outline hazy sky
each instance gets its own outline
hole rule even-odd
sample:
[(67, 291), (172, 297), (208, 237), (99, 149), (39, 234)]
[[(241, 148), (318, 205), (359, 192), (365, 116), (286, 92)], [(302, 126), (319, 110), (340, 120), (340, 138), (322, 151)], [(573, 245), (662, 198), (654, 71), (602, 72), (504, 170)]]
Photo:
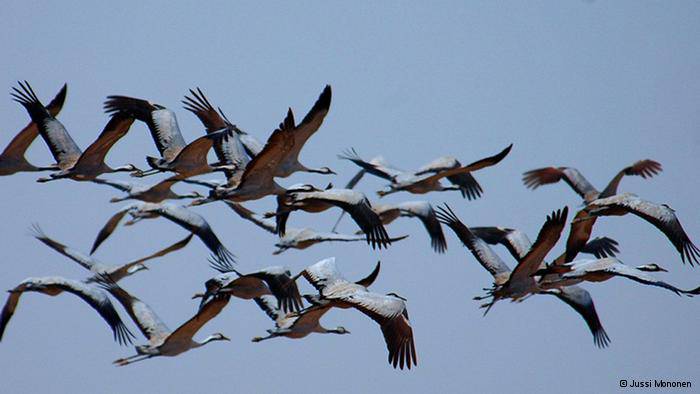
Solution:
[[(101, 107), (107, 94), (143, 97), (176, 110), (186, 141), (203, 134), (202, 125), (179, 104), (188, 89), (198, 86), (239, 126), (264, 141), (291, 106), (300, 120), (326, 84), (333, 85), (333, 101), (324, 125), (303, 149), (301, 160), (310, 167), (327, 165), (342, 174), (336, 177), (304, 174), (281, 180), (282, 186), (302, 182), (343, 185), (357, 169), (335, 155), (352, 146), (367, 159), (380, 153), (399, 168), (412, 169), (448, 153), (466, 163), (495, 153), (514, 142), (512, 153), (499, 165), (475, 174), (486, 193), (473, 203), (452, 192), (426, 195), (393, 194), (386, 201), (428, 199), (434, 204), (448, 202), (467, 225), (515, 226), (535, 237), (548, 212), (566, 205), (576, 210), (581, 201), (564, 183), (529, 191), (521, 184), (522, 171), (550, 165), (575, 166), (601, 189), (620, 168), (649, 157), (662, 163), (665, 171), (651, 180), (625, 178), (620, 189), (674, 207), (690, 237), (700, 243), (697, 203), (700, 136), (700, 5), (696, 2), (581, 1), (497, 2), (371, 2), (216, 2), (175, 5), (171, 2), (55, 3), (6, 0), (0, 25), (4, 105), (0, 105), (3, 148), (29, 117), (8, 95), (16, 80), (28, 80), (45, 102), (67, 81), (69, 95), (60, 118), (80, 146), (87, 147), (108, 120)], [(380, 327), (356, 310), (333, 310), (324, 317), (323, 325), (347, 327), (351, 336), (313, 335), (301, 340), (278, 339), (256, 344), (249, 341), (273, 324), (253, 303), (233, 299), (226, 310), (198, 333), (199, 339), (219, 330), (232, 338), (173, 358), (160, 358), (117, 369), (110, 362), (134, 353), (133, 348), (115, 345), (106, 324), (78, 297), (25, 294), (0, 346), (1, 391), (25, 393), (47, 388), (53, 392), (425, 392), (468, 391), (617, 392), (619, 379), (684, 379), (699, 387), (698, 301), (620, 279), (587, 285), (612, 344), (607, 350), (596, 349), (583, 319), (554, 297), (534, 297), (521, 304), (498, 303), (485, 319), (473, 298), (493, 281), (447, 228), (449, 251), (443, 255), (435, 254), (419, 221), (403, 219), (388, 227), (390, 235), (411, 234), (409, 239), (378, 253), (363, 244), (328, 244), (272, 257), (274, 237), (241, 220), (220, 203), (197, 208), (238, 258), (241, 272), (281, 263), (295, 271), (331, 255), (348, 278), (362, 278), (381, 258), (383, 269), (373, 289), (383, 293), (394, 291), (407, 298), (420, 364), (410, 372), (391, 369)], [(87, 252), (101, 224), (122, 205), (107, 202), (119, 192), (99, 185), (69, 181), (36, 184), (37, 173), (3, 177), (0, 288), (10, 289), (27, 276), (59, 275), (81, 279), (87, 272), (28, 236), (30, 223), (38, 222), (50, 237)], [(150, 264), (151, 270), (124, 280), (121, 285), (151, 305), (173, 329), (193, 315), (197, 304), (188, 298), (216, 273), (207, 267), (207, 249), (196, 239), (187, 249)], [(700, 285), (700, 269), (682, 265), (678, 253), (658, 230), (634, 216), (599, 220), (593, 236), (611, 236), (620, 242), (620, 258), (631, 266), (655, 261), (671, 271), (658, 277), (688, 289)], [(183, 237), (186, 231), (163, 219), (119, 229), (96, 254), (103, 262), (120, 263), (140, 257)], [(144, 156), (158, 153), (144, 125), (137, 123), (109, 154), (108, 163), (145, 165)], [(293, 214), (289, 226), (329, 230), (339, 211)], [(45, 144), (39, 139), (27, 154), (35, 165), (52, 162)], [(372, 198), (385, 182), (370, 177), (358, 186)], [(269, 198), (247, 205), (260, 212), (273, 209), (275, 199)], [(357, 227), (346, 218), (340, 230), (352, 232)], [(121, 315), (135, 334), (137, 329), (120, 309)], [(188, 185), (177, 185), (180, 193), (194, 189)], [(504, 248), (496, 249), (513, 266)], [(562, 241), (551, 254), (564, 250)]]

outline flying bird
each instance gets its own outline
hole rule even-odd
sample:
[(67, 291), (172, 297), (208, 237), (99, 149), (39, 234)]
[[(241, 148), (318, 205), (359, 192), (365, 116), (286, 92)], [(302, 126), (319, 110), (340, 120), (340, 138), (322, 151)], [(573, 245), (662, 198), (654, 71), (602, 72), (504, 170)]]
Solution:
[(83, 152), (79, 148), (60, 121), (50, 114), (37, 97), (30, 85), (26, 81), (18, 83), (22, 90), (15, 87), (12, 95), (15, 101), (25, 107), (34, 123), (38, 125), (40, 133), (49, 147), (61, 171), (52, 174), (48, 177), (38, 178), (37, 182), (45, 182), (65, 178), (81, 181), (91, 180), (102, 174), (117, 172), (129, 172), (139, 170), (134, 165), (130, 164), (116, 168), (112, 168), (105, 164), (104, 160), (109, 151), (128, 131), (134, 119), (119, 113), (112, 117), (96, 140)]
[(161, 204), (143, 203), (136, 203), (127, 206), (121, 209), (111, 217), (99, 232), (93, 244), (90, 254), (93, 254), (100, 245), (111, 235), (125, 215), (129, 213), (134, 219), (126, 224), (134, 223), (143, 219), (150, 218), (163, 217), (177, 224), (193, 234), (197, 235), (222, 265), (226, 265), (227, 268), (231, 268), (231, 263), (235, 263), (235, 259), (232, 253), (224, 246), (216, 235), (207, 221), (200, 215), (186, 208), (165, 203)]
[(379, 217), (373, 210), (370, 202), (362, 192), (346, 189), (332, 189), (321, 190), (309, 185), (293, 187), (288, 190), (283, 199), (278, 199), (278, 209), (276, 215), (279, 219), (277, 228), (280, 235), (284, 235), (287, 215), (294, 210), (302, 210), (308, 212), (322, 212), (334, 206), (348, 212), (366, 236), (367, 243), (374, 248), (389, 247), (391, 241)]
[(229, 302), (230, 296), (225, 294), (216, 296), (204, 305), (193, 317), (173, 331), (170, 330), (149, 305), (143, 302), (107, 278), (100, 284), (120, 302), (143, 334), (148, 340), (148, 344), (135, 346), (137, 355), (119, 359), (113, 362), (118, 366), (124, 366), (136, 362), (159, 356), (173, 357), (185, 352), (205, 345), (213, 341), (231, 340), (220, 333), (212, 334), (201, 342), (194, 341), (193, 337), (205, 324), (218, 315)]
[(603, 191), (599, 192), (577, 169), (569, 167), (548, 167), (536, 169), (528, 171), (523, 174), (523, 182), (526, 187), (534, 190), (540, 186), (547, 184), (555, 183), (563, 179), (573, 190), (583, 198), (585, 203), (589, 203), (595, 199), (609, 197), (615, 195), (620, 182), (624, 176), (640, 176), (645, 179), (650, 178), (662, 171), (662, 165), (654, 160), (647, 159), (636, 162), (630, 166), (624, 168), (616, 174)]
[(115, 282), (142, 270), (149, 269), (143, 263), (149, 260), (166, 255), (171, 252), (181, 249), (187, 245), (192, 238), (193, 234), (188, 235), (187, 237), (171, 245), (148, 256), (120, 265), (113, 265), (105, 264), (92, 257), (65, 245), (47, 236), (37, 224), (32, 227), (32, 234), (35, 238), (64, 256), (67, 257), (90, 271), (94, 276), (85, 282), (94, 282), (99, 275), (108, 275)]
[(55, 296), (65, 292), (71, 293), (82, 299), (98, 312), (107, 323), (113, 332), (114, 340), (123, 345), (130, 343), (133, 336), (121, 319), (105, 292), (93, 285), (60, 277), (53, 276), (49, 277), (39, 277), (27, 278), (14, 288), (9, 290), (10, 294), (0, 315), (0, 341), (6, 328), (14, 313), (20, 298), (24, 292), (37, 292), (51, 296)]
[(554, 274), (557, 278), (545, 281), (540, 281), (540, 286), (545, 287), (552, 287), (567, 286), (580, 283), (584, 281), (595, 282), (600, 282), (605, 281), (617, 276), (626, 278), (647, 285), (655, 286), (667, 289), (678, 295), (682, 294), (692, 296), (700, 294), (700, 287), (690, 290), (685, 290), (681, 289), (662, 281), (656, 280), (645, 272), (667, 272), (667, 270), (654, 263), (645, 264), (635, 267), (631, 267), (625, 264), (617, 258), (607, 257), (609, 258), (596, 259), (577, 260), (573, 262), (561, 265), (553, 265), (540, 269), (535, 274), (541, 276), (550, 275)]
[(151, 203), (159, 203), (165, 200), (172, 199), (190, 199), (203, 197), (200, 193), (196, 192), (181, 195), (173, 192), (171, 188), (174, 184), (183, 180), (183, 175), (175, 175), (153, 185), (140, 185), (130, 182), (117, 181), (98, 178), (93, 180), (94, 183), (106, 185), (127, 193), (125, 197), (116, 197), (109, 200), (113, 203), (134, 199)]
[[(316, 307), (330, 306), (344, 309), (351, 308), (357, 309), (379, 324), (385, 339), (389, 354), (388, 359), (390, 364), (401, 369), (405, 366), (410, 369), (412, 365), (417, 365), (417, 358), (413, 336), (413, 331), (409, 320), (405, 299), (394, 293), (382, 294), (371, 292), (364, 285), (347, 281), (339, 271), (335, 263), (335, 258), (329, 258), (320, 261), (306, 268), (301, 274), (320, 292), (316, 301)], [(375, 271), (379, 270), (379, 263)]]
[(696, 263), (700, 263), (700, 249), (694, 245), (683, 228), (673, 209), (667, 205), (663, 204), (658, 204), (648, 201), (642, 199), (636, 195), (629, 193), (622, 193), (610, 197), (598, 199), (590, 202), (586, 208), (586, 211), (593, 216), (618, 216), (630, 213), (640, 217), (651, 224), (664, 233), (680, 254), (683, 262), (687, 262), (692, 266)]
[(355, 151), (344, 152), (346, 153), (339, 158), (351, 161), (369, 173), (379, 176), (390, 181), (389, 190), (377, 192), (380, 197), (393, 193), (401, 191), (406, 191), (416, 194), (422, 194), (434, 191), (463, 190), (461, 185), (446, 187), (440, 183), (441, 178), (457, 176), (470, 173), (496, 164), (506, 157), (512, 148), (512, 143), (498, 154), (476, 161), (465, 166), (457, 167), (432, 172), (424, 172), (421, 176), (414, 173), (392, 173), (385, 171), (383, 167), (365, 161), (360, 158)]

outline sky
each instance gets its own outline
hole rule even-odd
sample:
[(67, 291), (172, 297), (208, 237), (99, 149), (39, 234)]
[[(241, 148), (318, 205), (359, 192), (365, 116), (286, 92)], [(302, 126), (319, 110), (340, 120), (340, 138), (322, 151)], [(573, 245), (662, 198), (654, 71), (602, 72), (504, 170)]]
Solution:
[[(523, 171), (546, 166), (573, 166), (601, 189), (618, 170), (645, 157), (661, 162), (665, 171), (653, 178), (625, 177), (620, 189), (673, 207), (691, 238), (700, 243), (700, 222), (697, 215), (700, 109), (700, 6), (697, 2), (577, 1), (497, 2), (265, 2), (113, 2), (109, 3), (6, 1), (0, 27), (2, 55), (1, 146), (28, 122), (28, 113), (8, 96), (17, 80), (28, 80), (45, 103), (67, 82), (69, 96), (59, 117), (80, 147), (87, 147), (108, 120), (101, 107), (107, 95), (121, 94), (150, 100), (174, 109), (187, 142), (203, 134), (203, 127), (179, 102), (190, 88), (198, 87), (240, 127), (264, 141), (291, 107), (300, 120), (327, 84), (333, 85), (332, 107), (323, 125), (301, 152), (301, 161), (309, 167), (329, 166), (340, 175), (297, 174), (279, 181), (284, 187), (298, 182), (343, 185), (357, 169), (335, 155), (352, 146), (366, 159), (380, 154), (397, 167), (410, 170), (446, 154), (466, 163), (491, 155), (513, 142), (513, 152), (498, 165), (474, 174), (485, 190), (482, 198), (471, 202), (452, 192), (423, 195), (392, 194), (385, 201), (427, 200), (436, 205), (447, 202), (468, 226), (514, 226), (535, 237), (547, 214), (564, 206), (579, 209), (581, 201), (564, 183), (527, 190), (520, 181)], [(448, 252), (435, 254), (419, 221), (402, 218), (387, 228), (391, 236), (411, 235), (382, 252), (363, 244), (326, 244), (273, 256), (274, 237), (239, 219), (221, 203), (194, 208), (207, 219), (246, 273), (270, 265), (287, 265), (295, 272), (332, 255), (349, 280), (366, 276), (380, 259), (383, 267), (373, 291), (396, 292), (407, 299), (420, 364), (409, 372), (390, 368), (380, 327), (356, 310), (332, 310), (321, 320), (326, 327), (345, 326), (351, 335), (312, 335), (302, 340), (277, 339), (255, 344), (249, 341), (273, 324), (252, 302), (235, 299), (195, 337), (221, 332), (232, 338), (171, 358), (161, 357), (119, 369), (110, 362), (134, 353), (133, 348), (116, 345), (100, 316), (76, 296), (25, 293), (0, 345), (3, 390), (29, 393), (45, 387), (54, 392), (202, 392), (206, 391), (277, 392), (484, 392), (523, 391), (618, 392), (620, 379), (679, 379), (700, 386), (697, 300), (621, 279), (583, 285), (592, 294), (599, 315), (612, 342), (608, 349), (597, 349), (581, 317), (553, 297), (533, 297), (522, 303), (499, 302), (485, 318), (473, 299), (493, 280), (447, 228)], [(87, 252), (99, 228), (121, 205), (108, 203), (118, 192), (103, 186), (69, 180), (38, 184), (34, 172), (0, 178), (3, 213), (0, 223), (0, 288), (11, 289), (26, 277), (54, 275), (83, 279), (86, 271), (28, 236), (31, 223), (38, 223), (51, 238)], [(189, 299), (215, 272), (207, 266), (208, 249), (195, 239), (186, 249), (150, 263), (150, 268), (119, 283), (151, 306), (173, 330), (195, 313), (197, 304)], [(665, 235), (638, 217), (630, 216), (599, 219), (593, 236), (610, 236), (620, 243), (619, 259), (632, 266), (655, 261), (671, 271), (657, 276), (684, 289), (700, 286), (700, 269), (684, 265)], [(103, 262), (117, 264), (141, 257), (184, 237), (186, 231), (165, 220), (153, 220), (117, 230), (95, 255)], [(146, 166), (145, 156), (158, 154), (145, 126), (137, 122), (108, 155), (108, 164)], [(339, 211), (316, 214), (294, 213), (288, 226), (330, 230)], [(52, 162), (46, 145), (38, 138), (26, 156), (38, 166)], [(368, 176), (358, 187), (374, 201), (385, 182)], [(259, 213), (274, 209), (275, 201), (270, 197), (246, 205)], [(346, 217), (339, 230), (352, 233), (357, 227)], [(495, 249), (512, 267), (515, 263), (504, 248)], [(121, 316), (134, 333), (138, 331), (120, 307)], [(191, 185), (176, 185), (179, 192), (194, 190)], [(549, 256), (563, 252), (563, 239)], [(166, 175), (142, 179), (153, 183)], [(129, 181), (128, 174), (109, 176)]]

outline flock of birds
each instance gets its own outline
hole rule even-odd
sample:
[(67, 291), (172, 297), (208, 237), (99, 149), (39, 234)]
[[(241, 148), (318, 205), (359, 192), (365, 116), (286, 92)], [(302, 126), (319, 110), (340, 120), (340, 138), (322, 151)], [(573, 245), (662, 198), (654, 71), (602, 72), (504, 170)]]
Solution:
[[(553, 211), (546, 219), (534, 243), (519, 229), (499, 227), (467, 227), (447, 204), (434, 208), (428, 201), (409, 201), (397, 204), (374, 203), (354, 188), (366, 173), (388, 180), (388, 189), (377, 192), (379, 197), (403, 191), (414, 194), (458, 190), (465, 199), (477, 199), (484, 193), (473, 173), (497, 164), (509, 154), (512, 145), (493, 155), (465, 165), (451, 156), (440, 157), (415, 171), (400, 171), (379, 157), (364, 161), (353, 148), (338, 156), (361, 168), (344, 188), (318, 187), (307, 183), (283, 187), (275, 181), (297, 172), (335, 174), (329, 167), (309, 168), (299, 161), (300, 152), (310, 137), (318, 131), (331, 105), (331, 88), (327, 85), (307, 115), (298, 124), (291, 109), (264, 144), (229, 121), (220, 108), (216, 109), (198, 87), (182, 100), (185, 109), (200, 118), (207, 133), (189, 143), (184, 140), (173, 111), (150, 101), (123, 96), (109, 96), (103, 106), (111, 118), (95, 141), (82, 152), (57, 117), (66, 98), (66, 85), (45, 107), (26, 81), (13, 88), (12, 98), (26, 109), (31, 120), (0, 155), (0, 176), (29, 171), (53, 171), (37, 182), (48, 182), (66, 178), (110, 186), (125, 194), (110, 201), (139, 200), (118, 210), (100, 230), (88, 255), (48, 237), (37, 224), (32, 233), (41, 242), (90, 271), (91, 276), (81, 281), (56, 276), (27, 278), (12, 289), (0, 316), (0, 341), (24, 291), (54, 296), (66, 291), (83, 299), (107, 322), (119, 344), (130, 344), (134, 336), (123, 322), (110, 298), (116, 299), (148, 341), (136, 347), (136, 355), (114, 361), (119, 366), (158, 356), (174, 356), (213, 341), (230, 340), (219, 332), (199, 342), (193, 339), (198, 330), (222, 311), (232, 297), (254, 301), (275, 323), (266, 336), (252, 338), (257, 342), (277, 337), (302, 338), (312, 333), (348, 334), (344, 327), (324, 328), (319, 321), (330, 308), (357, 309), (379, 324), (387, 346), (389, 363), (396, 368), (410, 368), (418, 362), (406, 299), (393, 292), (383, 294), (368, 290), (380, 272), (380, 262), (368, 276), (355, 282), (344, 278), (333, 257), (318, 261), (294, 276), (286, 267), (274, 266), (245, 274), (235, 268), (235, 256), (224, 246), (206, 220), (190, 207), (218, 201), (232, 209), (236, 215), (277, 236), (276, 255), (290, 248), (304, 249), (321, 242), (366, 242), (373, 248), (386, 248), (405, 237), (390, 237), (384, 227), (400, 217), (419, 218), (429, 235), (431, 247), (437, 253), (444, 253), (448, 245), (441, 225), (447, 225), (494, 279), (485, 295), (474, 298), (484, 301), (485, 315), (498, 300), (520, 301), (537, 294), (554, 295), (575, 310), (586, 322), (598, 347), (606, 347), (610, 342), (597, 314), (590, 293), (578, 284), (622, 277), (689, 296), (700, 294), (700, 289), (682, 290), (647, 273), (667, 270), (654, 263), (631, 267), (616, 258), (618, 242), (608, 237), (590, 238), (598, 217), (634, 214), (661, 230), (679, 253), (683, 263), (700, 263), (700, 250), (693, 244), (670, 206), (650, 202), (630, 193), (617, 193), (623, 176), (653, 177), (662, 170), (660, 163), (645, 159), (621, 170), (601, 192), (572, 167), (550, 167), (524, 172), (523, 183), (531, 189), (563, 180), (583, 198), (583, 205), (571, 221), (565, 252), (550, 262), (545, 260), (567, 224), (568, 207)], [(184, 248), (194, 235), (211, 251), (210, 265), (220, 273), (205, 282), (205, 291), (192, 296), (202, 300), (194, 316), (174, 330), (167, 328), (152, 308), (118, 284), (121, 279), (147, 269), (144, 262)], [(165, 218), (190, 232), (186, 238), (143, 258), (121, 265), (105, 265), (91, 256), (128, 215), (127, 226), (144, 219)], [(135, 120), (145, 123), (161, 157), (146, 157), (150, 170), (141, 170), (131, 163), (113, 169), (104, 162), (109, 150), (127, 133)], [(336, 207), (349, 214), (359, 228), (356, 234), (344, 234), (286, 227), (293, 211), (316, 213)], [(26, 160), (25, 151), (40, 134), (57, 164), (38, 168)], [(113, 172), (130, 172), (135, 178), (166, 172), (175, 174), (151, 186), (100, 178)], [(244, 207), (241, 203), (275, 195), (277, 209), (261, 215)], [(207, 193), (176, 194), (171, 187), (179, 181), (208, 189)], [(517, 263), (513, 270), (489, 246), (498, 244), (505, 246)], [(302, 276), (318, 293), (301, 295), (296, 282)], [(201, 180), (192, 177), (213, 172), (222, 172), (226, 180)], [(173, 205), (165, 200), (191, 199), (188, 205)], [(210, 164), (206, 157), (213, 147), (218, 161)], [(579, 253), (592, 254), (593, 258), (575, 259)]]

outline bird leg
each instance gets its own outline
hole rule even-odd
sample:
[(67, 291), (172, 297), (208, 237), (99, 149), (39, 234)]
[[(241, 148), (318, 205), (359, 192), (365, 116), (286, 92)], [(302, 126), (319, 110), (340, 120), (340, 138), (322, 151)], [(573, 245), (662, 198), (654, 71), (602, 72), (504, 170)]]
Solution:
[(277, 335), (271, 334), (265, 337), (263, 337), (257, 336), (251, 339), (251, 341), (256, 343), (265, 340), (270, 339), (275, 337)]
[[(138, 354), (127, 358), (119, 359), (114, 361), (113, 364), (115, 364), (118, 366), (125, 366), (136, 362), (141, 361), (154, 357), (154, 355), (140, 355)], [(137, 357), (141, 357), (142, 358), (137, 358)]]
[(134, 171), (129, 174), (133, 177), (143, 177), (153, 175), (161, 172), (161, 170), (159, 169), (152, 169), (147, 171), (139, 170)]

